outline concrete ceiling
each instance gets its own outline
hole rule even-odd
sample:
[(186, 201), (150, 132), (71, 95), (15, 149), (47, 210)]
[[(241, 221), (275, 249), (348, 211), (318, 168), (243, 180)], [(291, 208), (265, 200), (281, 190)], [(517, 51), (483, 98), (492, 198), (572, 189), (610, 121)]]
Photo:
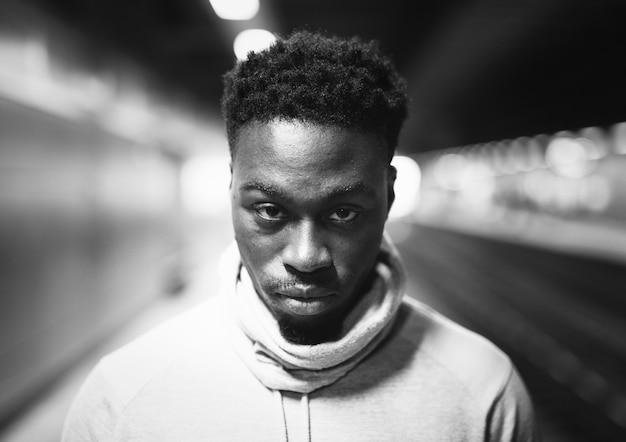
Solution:
[(232, 40), (238, 31), (250, 27), (265, 27), (274, 32), (285, 34), (295, 28), (321, 29), (340, 35), (355, 35), (379, 39), (394, 56), (399, 68), (408, 78), (413, 101), (412, 112), (401, 139), (401, 148), (410, 153), (473, 143), (626, 121), (626, 69), (622, 60), (626, 51), (626, 2), (618, 0), (424, 0), (417, 2), (401, 0), (261, 0), (261, 13), (252, 22), (226, 22), (217, 18), (206, 0), (32, 0), (75, 27), (86, 37), (136, 58), (165, 79), (186, 90), (209, 108), (217, 106), (221, 90), (220, 76), (233, 64)]

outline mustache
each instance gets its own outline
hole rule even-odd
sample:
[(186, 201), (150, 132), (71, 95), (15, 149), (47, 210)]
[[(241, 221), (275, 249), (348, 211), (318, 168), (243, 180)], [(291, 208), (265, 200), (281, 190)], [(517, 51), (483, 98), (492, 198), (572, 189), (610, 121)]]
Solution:
[(338, 291), (340, 285), (337, 276), (330, 274), (319, 275), (311, 274), (300, 274), (296, 275), (289, 275), (282, 277), (273, 276), (265, 281), (265, 288), (273, 292), (295, 289), (295, 288), (310, 287), (322, 288), (331, 291)]

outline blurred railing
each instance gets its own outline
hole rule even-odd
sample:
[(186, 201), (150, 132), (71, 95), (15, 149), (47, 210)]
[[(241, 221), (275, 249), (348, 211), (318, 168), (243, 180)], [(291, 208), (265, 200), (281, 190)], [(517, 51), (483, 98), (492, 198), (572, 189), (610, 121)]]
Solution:
[(626, 123), (617, 123), (609, 127), (594, 127), (478, 144), (413, 155), (421, 170), (419, 200), (409, 217), (414, 221), (514, 241), (520, 241), (539, 246), (610, 259), (626, 260)]

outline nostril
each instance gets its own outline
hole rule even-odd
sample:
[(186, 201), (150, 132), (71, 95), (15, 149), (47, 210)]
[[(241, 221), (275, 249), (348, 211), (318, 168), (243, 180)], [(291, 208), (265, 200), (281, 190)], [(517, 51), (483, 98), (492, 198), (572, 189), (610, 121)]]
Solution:
[(327, 259), (324, 255), (326, 254), (321, 254), (317, 256), (301, 257), (293, 259), (294, 258), (288, 258), (284, 260), (285, 266), (291, 268), (295, 271), (301, 273), (310, 273), (322, 270), (330, 266), (330, 259)]
[(324, 241), (324, 234), (316, 224), (314, 220), (303, 219), (291, 229), (287, 246), (284, 250), (283, 260), (284, 264), (298, 272), (305, 273), (309, 273), (329, 267), (331, 263), (331, 257)]
[(285, 267), (287, 272), (297, 277), (303, 282), (307, 282), (308, 278), (318, 278), (321, 274), (326, 273), (331, 266), (321, 266), (311, 269), (304, 269), (295, 267), (289, 264), (285, 263)]
[(328, 249), (320, 242), (309, 236), (305, 237), (300, 237), (287, 248), (284, 257), (284, 264), (299, 272), (308, 273), (314, 272), (317, 270), (329, 267), (331, 263), (331, 258)]

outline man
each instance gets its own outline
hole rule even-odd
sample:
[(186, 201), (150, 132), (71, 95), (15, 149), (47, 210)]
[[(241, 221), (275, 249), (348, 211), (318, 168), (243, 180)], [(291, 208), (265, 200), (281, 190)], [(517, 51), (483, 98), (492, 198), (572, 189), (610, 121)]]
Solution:
[(104, 358), (92, 372), (75, 401), (65, 426), (64, 441), (300, 441), (535, 441), (531, 402), (520, 378), (508, 358), (492, 344), (405, 295), (405, 275), (397, 252), (383, 231), (394, 196), (395, 171), (390, 164), (408, 105), (404, 82), (377, 44), (298, 31), (263, 52), (253, 53), (226, 75), (222, 105), (232, 157), (232, 216), (236, 242), (225, 253), (220, 271), (223, 278), (220, 294)]

